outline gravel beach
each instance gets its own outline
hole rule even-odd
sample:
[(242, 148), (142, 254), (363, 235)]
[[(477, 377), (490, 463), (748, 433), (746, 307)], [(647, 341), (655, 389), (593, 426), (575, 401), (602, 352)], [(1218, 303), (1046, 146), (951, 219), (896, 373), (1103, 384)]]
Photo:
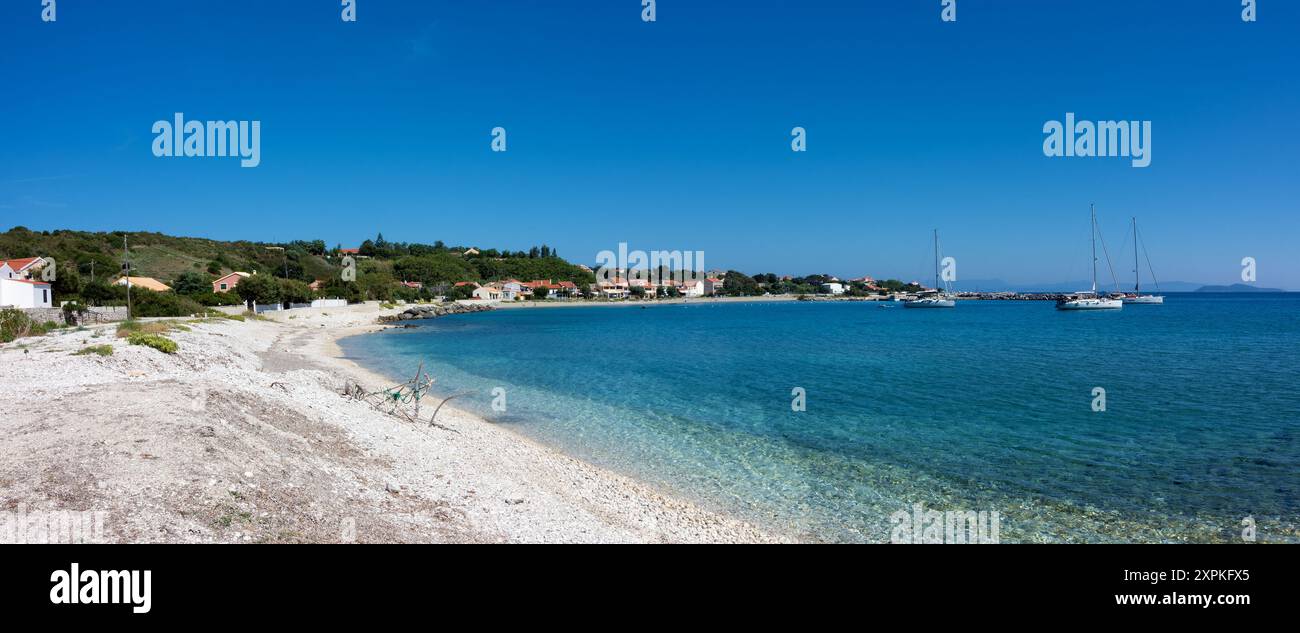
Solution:
[[(69, 329), (0, 345), (0, 411), (0, 512), (33, 514), (72, 511), (105, 513), (103, 541), (120, 542), (763, 542), (785, 539), (742, 522), (664, 495), (639, 482), (583, 463), (448, 405), (438, 414), (438, 426), (414, 424), (342, 395), (349, 380), (373, 392), (393, 383), (342, 358), (337, 339), (379, 329), (378, 316), (400, 312), (366, 304), (340, 308), (300, 309), (272, 315), (268, 320), (173, 320), (184, 326), (167, 333), (180, 347), (171, 355), (115, 337), (115, 324)], [(87, 345), (113, 345), (112, 355), (73, 354)]]

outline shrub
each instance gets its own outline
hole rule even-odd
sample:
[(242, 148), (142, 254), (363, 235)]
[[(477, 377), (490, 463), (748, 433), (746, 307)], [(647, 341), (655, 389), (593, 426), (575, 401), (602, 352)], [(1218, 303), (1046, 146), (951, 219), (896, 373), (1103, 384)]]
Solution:
[(132, 317), (167, 317), (186, 316), (204, 311), (204, 307), (192, 299), (167, 292), (154, 292), (141, 289), (132, 289)]
[(0, 311), (0, 342), (7, 343), (24, 336), (32, 335), (33, 327), (38, 327), (23, 311), (16, 309), (5, 309)]
[(170, 339), (158, 334), (149, 334), (142, 332), (133, 332), (128, 337), (128, 343), (132, 345), (144, 345), (158, 350), (167, 354), (174, 354), (178, 349), (178, 344)]
[(84, 355), (95, 354), (101, 356), (110, 356), (113, 352), (113, 346), (106, 344), (87, 346), (73, 353), (73, 355)]

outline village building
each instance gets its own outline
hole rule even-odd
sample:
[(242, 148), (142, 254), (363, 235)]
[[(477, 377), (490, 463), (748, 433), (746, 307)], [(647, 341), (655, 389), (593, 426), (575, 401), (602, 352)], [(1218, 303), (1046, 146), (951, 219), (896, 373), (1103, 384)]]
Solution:
[(215, 293), (224, 293), (234, 289), (242, 279), (252, 276), (246, 272), (234, 271), (212, 282), (212, 291)]
[(52, 296), (50, 284), (46, 282), (20, 278), (0, 277), (0, 308), (52, 308)]
[(49, 261), (42, 257), (32, 257), (30, 258), (0, 260), (0, 279), (32, 279), (33, 274), (46, 266)]
[(114, 285), (126, 286), (129, 288), (140, 288), (152, 291), (159, 292), (170, 291), (172, 288), (154, 278), (146, 277), (122, 276), (113, 281)]

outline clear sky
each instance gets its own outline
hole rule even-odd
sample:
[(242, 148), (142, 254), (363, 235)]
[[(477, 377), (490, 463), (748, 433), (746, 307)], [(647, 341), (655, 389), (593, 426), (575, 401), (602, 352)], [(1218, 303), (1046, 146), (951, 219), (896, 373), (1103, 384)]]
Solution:
[[(1260, 0), (1257, 22), (1242, 22), (1240, 0), (958, 0), (957, 23), (940, 21), (941, 0), (775, 1), (660, 0), (655, 23), (642, 22), (640, 0), (448, 1), (358, 0), (358, 22), (343, 23), (337, 0), (58, 0), (56, 23), (40, 21), (40, 0), (2, 0), (0, 9), (0, 225), (38, 229), (147, 230), (224, 239), (318, 239), (350, 246), (381, 231), (387, 239), (519, 249), (547, 242), (572, 261), (592, 262), (603, 249), (702, 250), (708, 267), (794, 274), (923, 278), (931, 270), (930, 230), (939, 227), (946, 255), (957, 257), (959, 278), (1056, 283), (1087, 277), (1088, 204), (1095, 201), (1111, 254), (1119, 260), (1129, 217), (1136, 214), (1160, 279), (1236, 283), (1244, 256), (1257, 258), (1259, 285), (1300, 289), (1300, 174), (1295, 151), (1300, 132), (1300, 1)], [(242, 169), (237, 158), (154, 158), (152, 124), (177, 112), (188, 118), (261, 121), (261, 165)], [(1087, 120), (1151, 120), (1152, 165), (1135, 169), (1126, 158), (1047, 158), (1042, 125), (1068, 113)], [(806, 127), (808, 152), (791, 152), (791, 128)], [(491, 129), (507, 128), (508, 152), (491, 152)]]

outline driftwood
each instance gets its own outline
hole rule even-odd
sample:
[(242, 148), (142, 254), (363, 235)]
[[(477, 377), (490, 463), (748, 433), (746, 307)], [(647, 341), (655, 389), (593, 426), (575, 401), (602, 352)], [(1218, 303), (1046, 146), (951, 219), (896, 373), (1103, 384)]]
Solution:
[[(421, 402), (429, 393), (435, 379), (423, 370), (423, 360), (411, 380), (377, 391), (367, 392), (360, 384), (349, 382), (344, 386), (343, 396), (365, 402), (374, 408), (412, 423), (422, 422), (420, 415)], [(428, 425), (449, 431), (459, 433), (454, 429), (436, 423), (435, 419), (438, 412), (447, 401), (466, 394), (466, 392), (449, 396), (441, 401), (428, 421)]]

